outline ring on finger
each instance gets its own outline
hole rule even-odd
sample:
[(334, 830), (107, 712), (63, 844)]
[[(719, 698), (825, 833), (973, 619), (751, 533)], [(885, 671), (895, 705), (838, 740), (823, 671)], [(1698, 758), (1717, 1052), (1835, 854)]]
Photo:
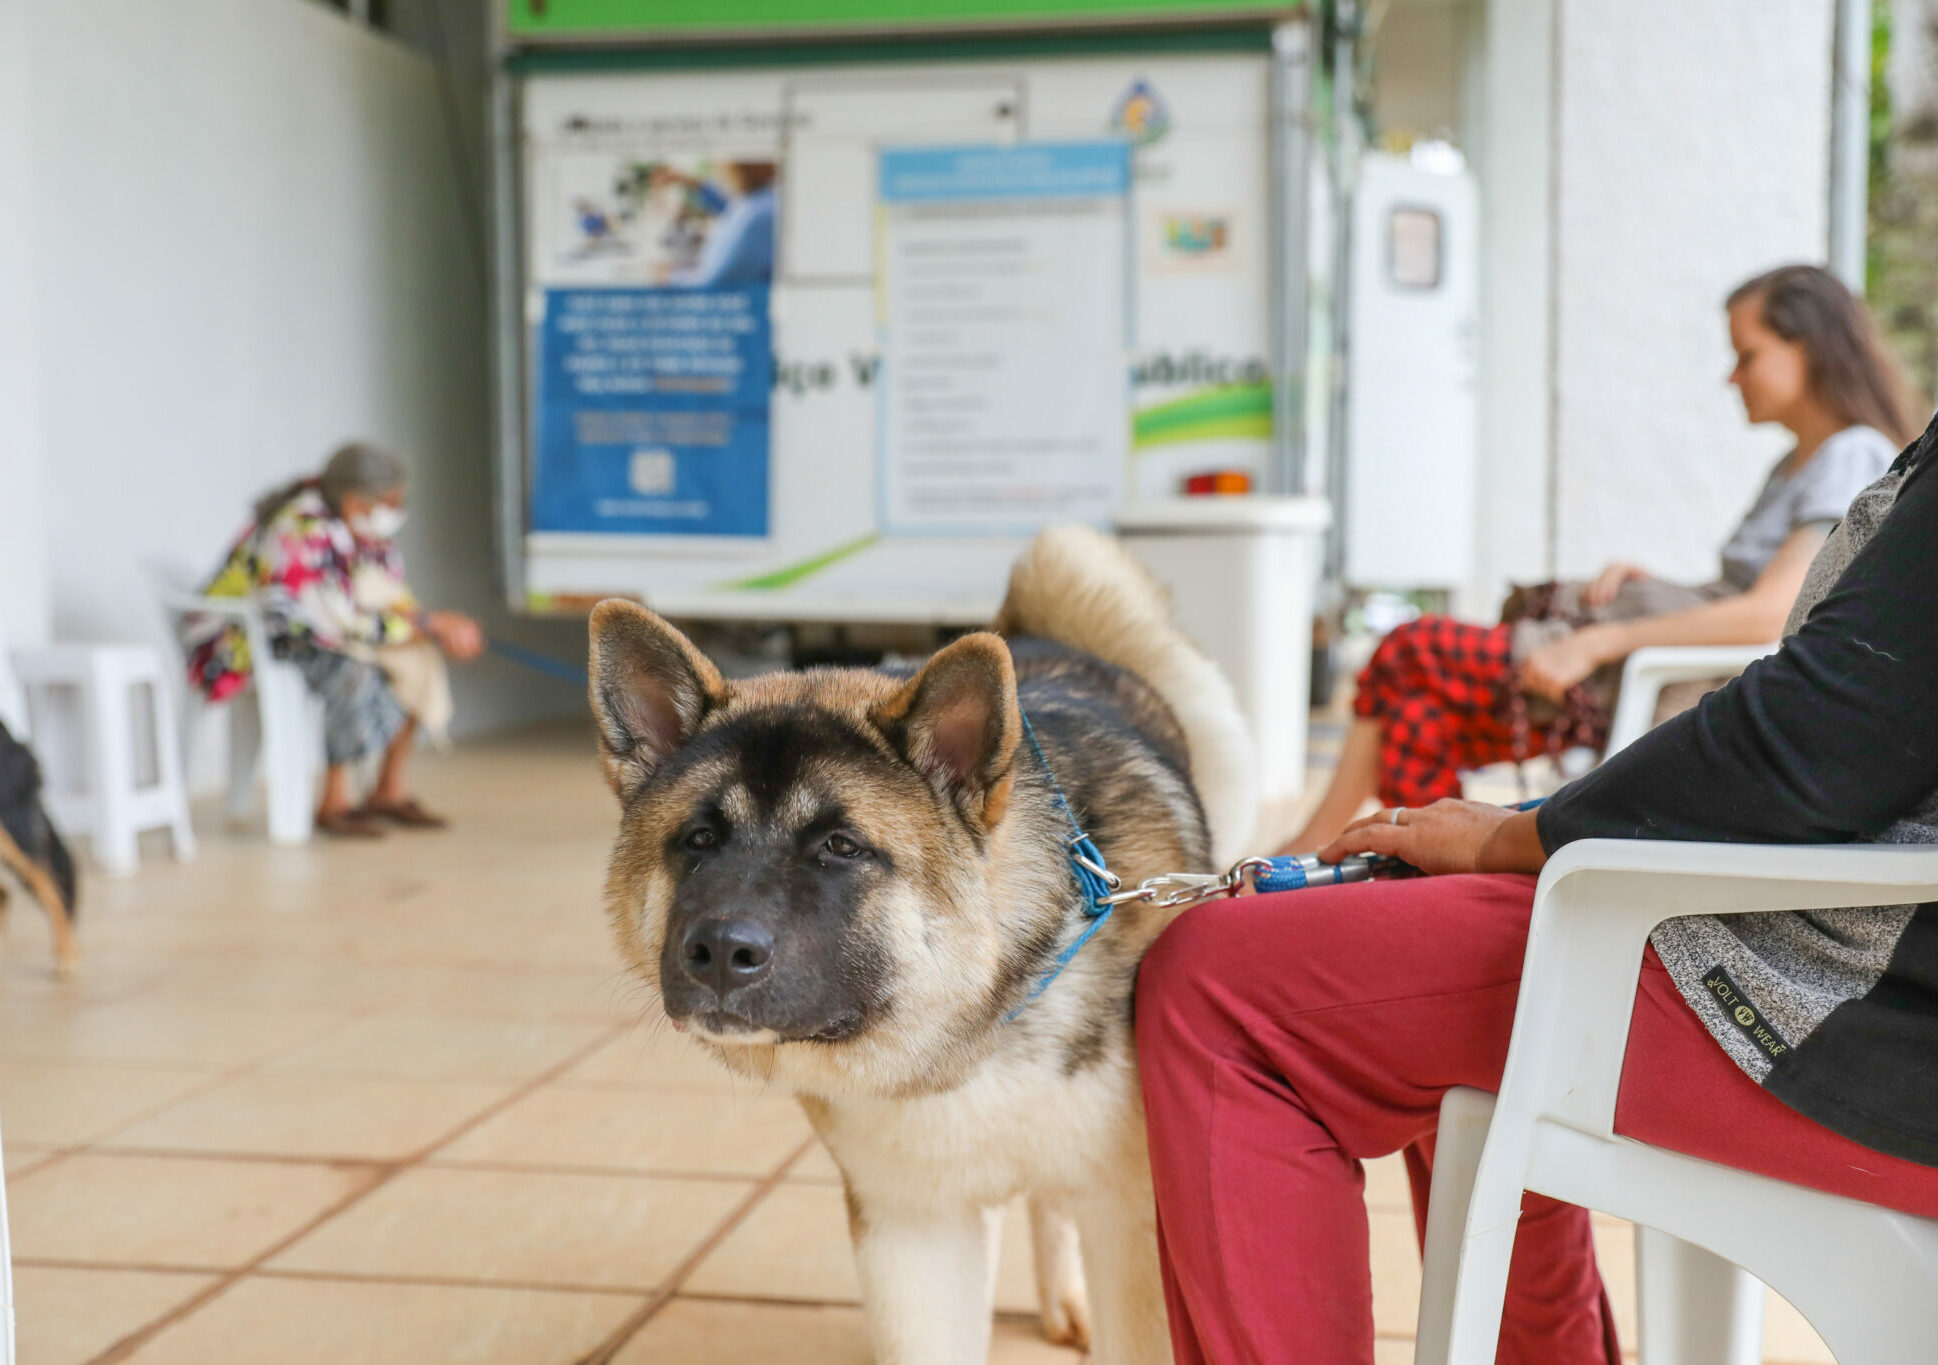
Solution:
[(1400, 817), (1403, 808), (1393, 808), (1389, 813), (1389, 822), (1393, 825), (1397, 826), (1401, 824)]

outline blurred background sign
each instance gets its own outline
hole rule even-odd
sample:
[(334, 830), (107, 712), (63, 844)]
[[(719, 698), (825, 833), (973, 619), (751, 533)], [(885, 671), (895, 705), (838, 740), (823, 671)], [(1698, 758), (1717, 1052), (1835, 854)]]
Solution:
[(719, 0), (506, 0), (508, 31), (521, 37), (581, 39), (590, 36), (689, 36), (728, 33), (793, 34), (916, 28), (938, 30), (968, 27), (1091, 24), (1170, 18), (1189, 11), (1220, 18), (1249, 14), (1286, 14), (1300, 9), (1298, 4), (1262, 3), (1257, 0), (737, 0), (732, 4)]

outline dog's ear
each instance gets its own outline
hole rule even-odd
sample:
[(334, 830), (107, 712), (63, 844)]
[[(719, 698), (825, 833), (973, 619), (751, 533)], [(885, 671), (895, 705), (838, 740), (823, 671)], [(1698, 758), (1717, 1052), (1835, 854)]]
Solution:
[(963, 637), (941, 650), (891, 698), (876, 708), (874, 720), (916, 767), (980, 829), (989, 830), (1003, 819), (1013, 785), (1015, 754), (1022, 726), (1013, 665), (1007, 645), (995, 634), (979, 633)]
[(594, 608), (590, 622), (589, 690), (592, 709), (598, 723), (602, 760), (609, 783), (623, 801), (636, 792), (668, 756), (692, 735), (710, 708), (726, 700), (729, 689), (712, 663), (683, 635), (656, 614), (623, 599), (607, 599)]

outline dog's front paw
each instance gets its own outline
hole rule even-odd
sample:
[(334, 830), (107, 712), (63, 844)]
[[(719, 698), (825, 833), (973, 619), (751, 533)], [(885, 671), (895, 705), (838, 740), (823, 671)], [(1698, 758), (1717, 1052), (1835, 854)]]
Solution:
[(1044, 1335), (1050, 1343), (1087, 1351), (1091, 1338), (1090, 1314), (1086, 1295), (1081, 1285), (1069, 1286), (1056, 1300), (1044, 1304), (1041, 1309), (1041, 1322)]

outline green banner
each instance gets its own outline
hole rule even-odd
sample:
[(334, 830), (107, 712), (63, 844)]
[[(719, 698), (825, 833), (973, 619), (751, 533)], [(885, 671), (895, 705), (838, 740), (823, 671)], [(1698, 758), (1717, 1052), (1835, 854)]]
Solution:
[(1066, 0), (508, 0), (508, 31), (515, 37), (760, 35), (900, 30), (922, 31), (988, 27), (1103, 24), (1170, 19), (1204, 20), (1225, 17), (1263, 17), (1300, 11), (1296, 0)]

